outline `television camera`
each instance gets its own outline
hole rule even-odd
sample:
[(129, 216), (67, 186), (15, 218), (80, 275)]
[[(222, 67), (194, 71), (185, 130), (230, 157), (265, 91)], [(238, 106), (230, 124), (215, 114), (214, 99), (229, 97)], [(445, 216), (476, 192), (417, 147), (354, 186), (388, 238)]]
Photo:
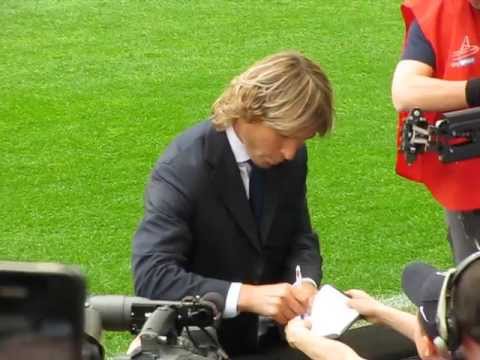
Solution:
[(129, 355), (114, 356), (114, 360), (140, 359), (138, 360), (163, 359), (228, 359), (227, 355), (222, 349), (217, 339), (216, 330), (220, 320), (219, 305), (223, 302), (221, 296), (216, 293), (209, 293), (201, 298), (197, 296), (187, 297), (180, 301), (158, 301), (137, 297), (131, 297), (111, 295), (93, 296), (87, 299), (85, 307), (85, 330), (88, 341), (98, 349), (97, 354), (104, 354), (99, 341), (101, 330), (120, 331), (129, 331), (137, 336), (137, 344)]
[(101, 343), (102, 330), (119, 331), (129, 331), (133, 334), (138, 335), (135, 346), (130, 353), (112, 358), (116, 360), (134, 359), (136, 360), (229, 359), (218, 342), (216, 331), (221, 315), (222, 297), (216, 293), (209, 293), (202, 297), (196, 296), (187, 297), (180, 301), (156, 301), (143, 298), (111, 295), (91, 296), (85, 300), (85, 279), (77, 268), (59, 264), (15, 262), (0, 261), (0, 360), (6, 359), (27, 360), (104, 360), (104, 349)]

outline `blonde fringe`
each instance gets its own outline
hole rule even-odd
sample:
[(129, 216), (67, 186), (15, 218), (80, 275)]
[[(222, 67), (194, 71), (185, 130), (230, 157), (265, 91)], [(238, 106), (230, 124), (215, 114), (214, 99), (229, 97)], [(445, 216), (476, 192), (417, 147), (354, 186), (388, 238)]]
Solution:
[(332, 128), (334, 115), (332, 90), (328, 79), (318, 64), (316, 64), (298, 52), (282, 52), (263, 59), (232, 80), (230, 84), (224, 92), (214, 103), (212, 109), (212, 122), (218, 130), (223, 130), (239, 119), (250, 122), (255, 121), (263, 121), (271, 127), (284, 135), (292, 135), (304, 130), (312, 130), (323, 136)]

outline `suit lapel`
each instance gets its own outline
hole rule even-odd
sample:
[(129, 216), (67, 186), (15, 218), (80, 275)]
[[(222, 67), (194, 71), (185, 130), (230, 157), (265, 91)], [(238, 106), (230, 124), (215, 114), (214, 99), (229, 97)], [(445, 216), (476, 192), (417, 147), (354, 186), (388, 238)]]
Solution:
[(205, 157), (212, 167), (211, 176), (211, 180), (222, 201), (228, 210), (231, 216), (246, 234), (253, 246), (259, 251), (261, 251), (261, 245), (255, 220), (249, 204), (236, 161), (229, 145), (225, 132), (218, 132), (212, 127), (207, 135), (205, 150)]

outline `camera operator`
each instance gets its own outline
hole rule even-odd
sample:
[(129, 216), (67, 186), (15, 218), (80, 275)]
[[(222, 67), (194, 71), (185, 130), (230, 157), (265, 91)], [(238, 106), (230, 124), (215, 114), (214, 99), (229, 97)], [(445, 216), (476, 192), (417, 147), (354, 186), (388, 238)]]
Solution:
[[(406, 28), (405, 45), (401, 61), (397, 64), (392, 81), (392, 97), (394, 106), (399, 113), (398, 136), (399, 143), (401, 142), (402, 130), (408, 111), (418, 108), (428, 112), (425, 116), (429, 124), (435, 124), (443, 112), (480, 106), (480, 58), (478, 30), (480, 26), (480, 0), (405, 0), (401, 8)], [(420, 153), (416, 162), (410, 165), (400, 149), (397, 154), (396, 170), (399, 175), (424, 184), (444, 209), (448, 231), (448, 236), (456, 264), (475, 251), (480, 250), (480, 193), (477, 189), (480, 181), (480, 157), (444, 164), (435, 153)]]
[[(282, 344), (281, 335), (275, 323), (284, 324), (293, 317), (305, 312), (321, 278), (321, 261), (318, 238), (311, 227), (306, 198), (307, 153), (304, 142), (315, 135), (325, 135), (332, 126), (332, 94), (328, 79), (316, 63), (296, 52), (284, 52), (265, 58), (234, 79), (214, 105), (212, 118), (184, 132), (167, 149), (156, 165), (146, 192), (144, 217), (133, 240), (133, 266), (136, 294), (151, 299), (178, 300), (188, 295), (203, 295), (208, 292), (217, 292), (225, 298), (224, 318), (219, 333), (221, 343), (229, 354), (255, 353)], [(293, 287), (296, 266), (301, 267), (305, 279)]]
[[(469, 256), (456, 268), (443, 273), (428, 265), (421, 263), (410, 264), (404, 271), (402, 281), (404, 290), (409, 299), (418, 306), (417, 316), (386, 306), (375, 300), (361, 290), (351, 290), (346, 292), (352, 297), (348, 304), (371, 322), (386, 325), (401, 333), (415, 342), (419, 356), (423, 359), (450, 359), (463, 358), (470, 360), (480, 359), (480, 293), (477, 288), (480, 281), (480, 251)], [(314, 360), (347, 360), (362, 359), (354, 350), (341, 342), (314, 335), (309, 328), (308, 322), (300, 319), (294, 319), (287, 324), (286, 333), (290, 345), (302, 351)]]

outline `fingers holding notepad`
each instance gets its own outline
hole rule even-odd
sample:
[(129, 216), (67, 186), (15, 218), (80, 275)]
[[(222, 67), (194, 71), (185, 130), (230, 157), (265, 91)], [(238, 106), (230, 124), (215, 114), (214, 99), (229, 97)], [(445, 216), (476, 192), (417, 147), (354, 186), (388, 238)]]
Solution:
[(359, 312), (348, 305), (349, 297), (344, 293), (330, 285), (323, 285), (315, 295), (312, 307), (310, 320), (312, 324), (312, 331), (314, 334), (332, 338), (337, 338), (347, 330), (359, 317)]

